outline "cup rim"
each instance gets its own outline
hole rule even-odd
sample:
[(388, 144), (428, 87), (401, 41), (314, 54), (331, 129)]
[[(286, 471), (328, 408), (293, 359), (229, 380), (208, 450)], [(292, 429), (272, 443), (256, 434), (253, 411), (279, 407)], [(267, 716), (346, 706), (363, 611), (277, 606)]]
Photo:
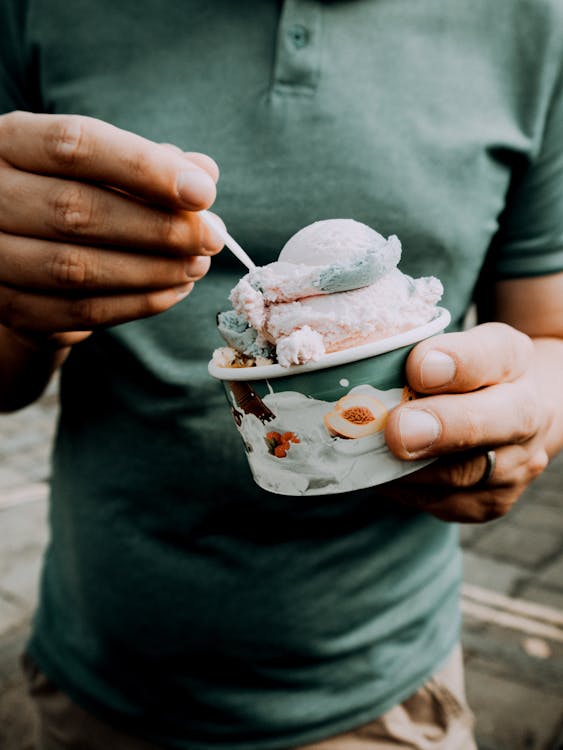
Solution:
[(376, 356), (420, 341), (444, 330), (450, 324), (451, 316), (448, 310), (442, 307), (436, 307), (437, 315), (430, 321), (425, 324), (386, 338), (365, 344), (324, 355), (321, 359), (303, 364), (284, 367), (278, 364), (248, 367), (232, 368), (221, 367), (210, 361), (208, 365), (208, 371), (211, 376), (219, 380), (240, 381), (262, 380), (285, 377), (329, 368)]

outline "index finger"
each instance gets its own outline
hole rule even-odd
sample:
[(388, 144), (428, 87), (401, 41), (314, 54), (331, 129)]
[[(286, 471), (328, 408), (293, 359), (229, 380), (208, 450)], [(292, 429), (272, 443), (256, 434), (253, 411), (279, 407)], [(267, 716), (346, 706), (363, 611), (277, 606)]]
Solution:
[(442, 334), (425, 340), (417, 345), (409, 355), (406, 366), (406, 373), (409, 384), (414, 390), (422, 394), (443, 393), (461, 393), (473, 391), (486, 386), (513, 381), (520, 377), (528, 367), (533, 354), (533, 345), (529, 337), (514, 328), (503, 323), (486, 323), (463, 332)]
[(25, 171), (97, 182), (120, 189), (143, 199), (169, 207), (199, 210), (212, 206), (216, 193), (215, 182), (206, 170), (164, 146), (100, 120), (78, 115), (55, 115), (24, 112), (14, 112), (0, 117), (0, 157), (14, 167)]

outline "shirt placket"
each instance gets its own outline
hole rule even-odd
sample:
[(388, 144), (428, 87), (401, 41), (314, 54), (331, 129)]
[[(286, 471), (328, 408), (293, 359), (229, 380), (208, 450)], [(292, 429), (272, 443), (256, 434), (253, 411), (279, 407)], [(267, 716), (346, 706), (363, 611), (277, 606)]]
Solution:
[(284, 0), (278, 31), (272, 86), (274, 93), (284, 95), (313, 95), (317, 87), (321, 70), (322, 18), (322, 10), (319, 2), (311, 0)]

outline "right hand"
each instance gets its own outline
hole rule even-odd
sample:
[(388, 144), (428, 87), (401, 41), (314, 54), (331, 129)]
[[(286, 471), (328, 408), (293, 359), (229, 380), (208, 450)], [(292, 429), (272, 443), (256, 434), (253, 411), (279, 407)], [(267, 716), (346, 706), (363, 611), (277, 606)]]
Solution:
[(222, 248), (221, 240), (201, 222), (196, 211), (210, 207), (215, 198), (218, 169), (212, 158), (155, 143), (96, 119), (73, 115), (52, 115), (15, 112), (0, 116), (0, 324), (32, 346), (56, 350), (84, 340), (95, 329), (147, 316), (167, 310), (190, 292), (195, 282), (207, 273), (211, 256)]

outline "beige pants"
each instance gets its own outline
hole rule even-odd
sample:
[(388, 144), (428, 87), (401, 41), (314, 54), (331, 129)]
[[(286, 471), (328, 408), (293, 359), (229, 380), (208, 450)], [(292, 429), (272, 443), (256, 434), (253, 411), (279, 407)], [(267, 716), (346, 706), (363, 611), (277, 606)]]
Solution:
[[(477, 750), (472, 731), (473, 717), (465, 701), (461, 648), (457, 648), (445, 667), (402, 704), (395, 707), (376, 720), (346, 733), (305, 746), (287, 750)], [(61, 692), (26, 659), (23, 664), (28, 678), (30, 692), (38, 709), (40, 720), (40, 739), (39, 750), (163, 750), (156, 746), (123, 733), (84, 711)]]

